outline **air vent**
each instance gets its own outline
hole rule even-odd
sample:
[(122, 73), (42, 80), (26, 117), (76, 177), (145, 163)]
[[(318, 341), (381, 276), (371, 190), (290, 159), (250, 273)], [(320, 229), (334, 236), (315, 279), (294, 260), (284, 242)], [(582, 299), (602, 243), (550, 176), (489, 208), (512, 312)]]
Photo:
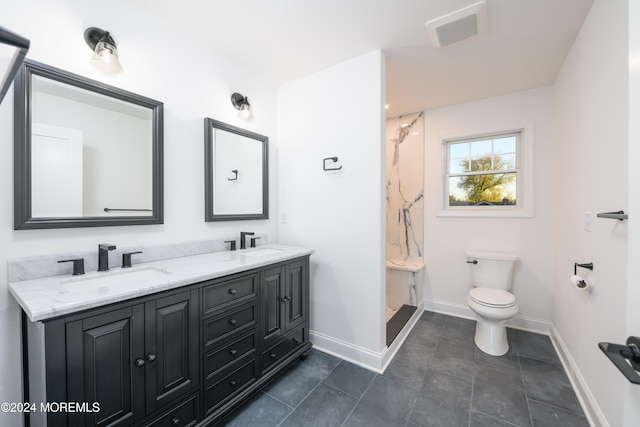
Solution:
[(487, 33), (487, 8), (485, 0), (435, 19), (428, 21), (426, 25), (428, 35), (431, 42), (434, 47), (443, 47), (483, 34)]

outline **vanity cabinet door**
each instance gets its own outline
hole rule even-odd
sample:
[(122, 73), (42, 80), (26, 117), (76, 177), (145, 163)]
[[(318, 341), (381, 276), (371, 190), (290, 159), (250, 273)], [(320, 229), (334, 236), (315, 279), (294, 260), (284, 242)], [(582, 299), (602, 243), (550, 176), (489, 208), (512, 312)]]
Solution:
[(304, 260), (302, 260), (286, 265), (286, 280), (284, 297), (285, 305), (285, 332), (288, 332), (305, 323), (306, 317), (308, 310), (308, 277), (306, 267)]
[(88, 426), (128, 426), (145, 416), (144, 387), (144, 365), (139, 365), (144, 356), (144, 306), (140, 304), (71, 322), (66, 324), (67, 379), (68, 397), (70, 402), (86, 402), (91, 406), (94, 402), (99, 404), (99, 411), (87, 413), (68, 413), (69, 425)]
[(146, 412), (150, 413), (197, 386), (199, 382), (199, 354), (198, 347), (199, 339), (198, 290), (193, 290), (151, 301), (145, 304), (145, 349), (146, 399)]
[(276, 267), (260, 272), (260, 311), (261, 315), (260, 328), (263, 346), (268, 346), (273, 343), (285, 333), (285, 307), (284, 303), (285, 281), (285, 267)]

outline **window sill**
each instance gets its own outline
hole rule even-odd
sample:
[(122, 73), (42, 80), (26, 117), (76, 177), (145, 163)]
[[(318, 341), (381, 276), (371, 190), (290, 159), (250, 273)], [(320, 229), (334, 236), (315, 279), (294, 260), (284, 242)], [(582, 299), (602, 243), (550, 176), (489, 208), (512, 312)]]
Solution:
[(447, 217), (470, 218), (533, 218), (534, 214), (533, 209), (520, 208), (510, 209), (489, 209), (487, 210), (467, 209), (461, 208), (463, 209), (440, 209), (436, 215), (436, 217)]

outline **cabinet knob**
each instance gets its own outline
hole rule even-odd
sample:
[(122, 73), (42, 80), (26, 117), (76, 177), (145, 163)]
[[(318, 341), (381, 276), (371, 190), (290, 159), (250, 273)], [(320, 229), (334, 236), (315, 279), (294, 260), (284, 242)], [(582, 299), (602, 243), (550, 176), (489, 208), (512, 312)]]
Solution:
[(274, 353), (271, 353), (270, 356), (273, 360), (274, 359), (278, 356)]
[(233, 387), (235, 387), (237, 383), (237, 381), (232, 379), (232, 380), (229, 381), (229, 384)]
[(295, 337), (293, 338), (292, 339), (294, 343), (298, 343), (301, 341), (297, 338)]
[(236, 295), (237, 291), (234, 289), (230, 289), (229, 288), (228, 293), (232, 295)]
[(237, 354), (237, 350), (235, 349), (230, 349), (229, 352), (232, 356), (235, 356)]
[(281, 298), (282, 303), (283, 302), (290, 301), (291, 299), (290, 297), (286, 296), (285, 296)]
[(145, 363), (144, 359), (140, 358), (139, 358), (135, 361), (135, 365), (138, 367), (142, 367), (146, 364)]
[(156, 355), (152, 353), (149, 353), (147, 356), (147, 360), (148, 362), (152, 362), (156, 360)]
[(180, 421), (180, 419), (176, 417), (175, 417), (171, 420), (171, 424), (174, 425), (179, 425)]
[(237, 324), (237, 320), (233, 319), (230, 319), (229, 322), (230, 325), (235, 325)]

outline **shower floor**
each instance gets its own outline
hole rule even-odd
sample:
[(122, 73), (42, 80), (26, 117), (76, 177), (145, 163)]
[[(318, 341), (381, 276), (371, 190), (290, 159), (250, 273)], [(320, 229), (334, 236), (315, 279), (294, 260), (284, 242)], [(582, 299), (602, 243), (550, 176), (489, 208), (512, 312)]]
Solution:
[[(393, 314), (391, 318), (387, 320), (386, 327), (386, 342), (387, 346), (390, 345), (416, 310), (417, 307), (405, 304)], [(389, 309), (387, 309), (387, 313), (389, 313)]]

